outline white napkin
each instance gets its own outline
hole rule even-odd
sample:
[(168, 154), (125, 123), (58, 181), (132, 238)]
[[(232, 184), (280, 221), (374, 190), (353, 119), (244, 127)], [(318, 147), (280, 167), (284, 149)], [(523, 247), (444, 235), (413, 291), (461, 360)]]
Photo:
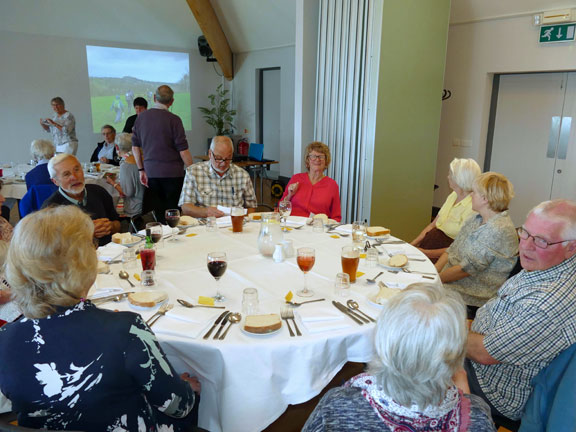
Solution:
[(299, 307), (294, 311), (300, 316), (300, 318), (304, 323), (321, 321), (331, 321), (344, 320), (345, 316), (329, 302), (325, 301), (326, 302), (321, 302), (306, 304)]
[(98, 298), (125, 292), (125, 290), (121, 287), (120, 287), (118, 279), (113, 275), (99, 274), (94, 284), (90, 290), (89, 294), (91, 298)]
[(286, 221), (286, 225), (289, 226), (297, 227), (305, 225), (305, 221), (303, 221), (301, 217), (297, 217), (291, 218), (293, 217), (287, 217)]
[(104, 246), (100, 246), (97, 250), (98, 258), (100, 261), (104, 261), (115, 260), (121, 257), (122, 254), (126, 247), (122, 245), (112, 242), (111, 242)]
[[(231, 215), (231, 212), (232, 208), (219, 205), (216, 208), (227, 215)], [(246, 215), (247, 213), (247, 209), (243, 209), (243, 215)]]
[[(163, 234), (163, 238), (164, 237), (170, 236), (179, 232), (180, 231), (176, 228), (172, 228), (166, 225), (162, 225)], [(146, 235), (146, 231), (145, 229), (138, 231), (138, 234), (145, 236)]]
[(352, 224), (346, 224), (335, 228), (333, 231), (334, 231), (346, 234), (351, 234), (352, 232)]
[(383, 252), (386, 256), (386, 251), (393, 255), (402, 254), (406, 255), (409, 258), (416, 258), (423, 259), (426, 257), (422, 253), (415, 251), (412, 249), (405, 248), (401, 245), (388, 245), (384, 246), (380, 245), (379, 246), (375, 246), (378, 251)]
[(216, 219), (216, 223), (218, 227), (225, 227), (232, 226), (231, 216), (225, 216)]
[(196, 307), (192, 308), (188, 308), (181, 306), (178, 304), (172, 309), (166, 313), (168, 317), (191, 323), (202, 324), (213, 319), (217, 316), (222, 313), (222, 309), (215, 309)]
[(152, 325), (152, 331), (155, 333), (160, 333), (180, 337), (184, 337), (194, 339), (203, 334), (204, 330), (208, 328), (208, 325), (212, 323), (211, 321), (200, 324), (174, 319), (168, 316), (162, 316)]
[(425, 282), (433, 282), (431, 279), (423, 278), (422, 275), (411, 273), (400, 272), (395, 275), (394, 280), (390, 279), (386, 280), (386, 285), (392, 288), (396, 288), (403, 289), (410, 285), (414, 283)]
[(348, 319), (349, 322), (343, 319), (342, 320), (322, 321), (318, 321), (306, 322), (302, 323), (306, 330), (310, 333), (317, 333), (337, 330), (349, 328), (353, 325), (352, 320)]

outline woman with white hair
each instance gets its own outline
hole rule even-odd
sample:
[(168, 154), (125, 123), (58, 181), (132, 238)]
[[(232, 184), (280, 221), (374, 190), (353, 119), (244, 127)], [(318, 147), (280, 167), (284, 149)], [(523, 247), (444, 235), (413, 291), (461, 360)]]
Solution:
[(115, 431), (178, 431), (192, 429), (194, 420), (187, 417), (194, 407), (201, 383), (186, 373), (178, 376), (168, 361), (155, 336), (139, 315), (131, 312), (117, 312), (100, 309), (87, 300), (87, 295), (97, 276), (97, 256), (92, 242), (94, 225), (89, 216), (76, 206), (56, 206), (35, 212), (20, 221), (16, 228), (6, 262), (6, 278), (12, 289), (13, 300), (26, 318), (0, 327), (0, 390), (12, 403), (12, 410), (17, 413), (19, 425), (31, 428), (82, 430), (88, 432)]
[(321, 400), (304, 427), (305, 432), (362, 430), (367, 431), (454, 431), (495, 431), (488, 406), (480, 397), (470, 394), (463, 369), (467, 332), (465, 308), (458, 295), (433, 284), (415, 284), (401, 292), (384, 304), (376, 325), (374, 340), (376, 354), (369, 366), (368, 372), (352, 378), (344, 386), (330, 390)]
[(106, 181), (114, 187), (124, 199), (124, 207), (123, 214), (131, 217), (142, 213), (142, 205), (145, 189), (139, 178), (139, 171), (134, 157), (132, 154), (132, 147), (131, 134), (127, 133), (123, 133), (116, 136), (115, 142), (118, 154), (124, 161), (120, 166), (118, 181), (116, 182), (114, 178), (106, 177)]
[(475, 178), (482, 173), (479, 165), (472, 159), (463, 159), (455, 158), (450, 164), (448, 183), (453, 192), (448, 196), (435, 219), (428, 225), (421, 232), (410, 244), (417, 247), (433, 262), (436, 262), (456, 237), (465, 221), (474, 214), (470, 195), (472, 191), (472, 186)]
[(48, 140), (39, 139), (32, 141), (30, 148), (31, 154), (37, 166), (28, 172), (25, 177), (27, 188), (30, 189), (32, 185), (45, 184), (52, 184), (48, 170), (47, 165), (49, 161), (55, 154), (55, 148), (52, 142)]

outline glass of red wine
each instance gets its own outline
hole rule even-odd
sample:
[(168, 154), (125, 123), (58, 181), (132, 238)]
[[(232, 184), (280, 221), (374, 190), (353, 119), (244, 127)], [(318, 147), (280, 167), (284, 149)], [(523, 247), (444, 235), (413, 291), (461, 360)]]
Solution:
[(315, 249), (308, 247), (302, 247), (297, 250), (297, 262), (300, 269), (304, 274), (304, 288), (298, 291), (296, 295), (303, 297), (309, 297), (315, 294), (313, 291), (308, 289), (307, 284), (307, 274), (313, 267), (315, 263)]
[(154, 244), (158, 244), (158, 246), (160, 246), (159, 244), (163, 237), (163, 231), (162, 224), (159, 222), (150, 222), (146, 224), (146, 229), (150, 229), (151, 235), (152, 240)]
[[(175, 228), (179, 224), (180, 218), (180, 211), (177, 209), (169, 209), (165, 211), (165, 218), (167, 225), (171, 227), (171, 228)], [(175, 236), (172, 234), (169, 241), (173, 241), (177, 240)]]
[(207, 256), (207, 266), (210, 273), (215, 279), (217, 288), (216, 290), (216, 294), (213, 298), (218, 302), (221, 302), (225, 300), (225, 297), (221, 294), (219, 289), (220, 287), (219, 280), (224, 274), (227, 268), (227, 258), (225, 252), (210, 252)]

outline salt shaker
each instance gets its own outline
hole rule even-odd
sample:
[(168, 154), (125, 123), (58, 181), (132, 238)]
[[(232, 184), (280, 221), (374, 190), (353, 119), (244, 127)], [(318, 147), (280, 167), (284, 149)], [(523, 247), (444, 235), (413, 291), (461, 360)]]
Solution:
[(283, 244), (279, 243), (275, 245), (275, 249), (273, 255), (273, 260), (278, 263), (283, 262), (284, 260), (284, 255)]

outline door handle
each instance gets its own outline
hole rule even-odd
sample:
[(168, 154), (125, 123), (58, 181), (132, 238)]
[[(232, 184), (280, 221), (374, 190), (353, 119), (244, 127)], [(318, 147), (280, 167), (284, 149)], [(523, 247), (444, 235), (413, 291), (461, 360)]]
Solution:
[(572, 117), (563, 117), (560, 128), (560, 134), (558, 150), (557, 158), (562, 160), (566, 160), (571, 127)]
[(561, 116), (552, 116), (551, 123), (549, 135), (549, 140), (546, 157), (554, 159), (556, 156), (556, 146), (558, 138), (558, 133), (560, 129), (561, 123)]

